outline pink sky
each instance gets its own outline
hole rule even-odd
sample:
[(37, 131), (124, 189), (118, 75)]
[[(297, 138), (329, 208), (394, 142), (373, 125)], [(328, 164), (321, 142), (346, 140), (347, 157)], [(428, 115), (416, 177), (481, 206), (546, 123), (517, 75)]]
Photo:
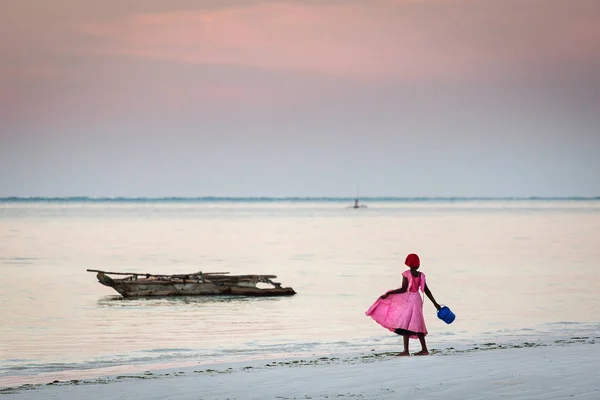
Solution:
[[(291, 126), (323, 142), (321, 131), (334, 142), (344, 135), (376, 135), (382, 144), (387, 131), (405, 131), (408, 125), (433, 137), (441, 137), (451, 131), (471, 139), (480, 135), (484, 122), (498, 120), (510, 126), (507, 136), (534, 126), (562, 126), (565, 132), (588, 138), (589, 133), (576, 133), (569, 124), (574, 121), (590, 130), (595, 124), (596, 107), (600, 105), (600, 2), (593, 0), (451, 0), (288, 1), (190, 0), (110, 0), (99, 2), (84, 0), (3, 0), (0, 6), (0, 117), (4, 122), (0, 134), (6, 148), (24, 135), (30, 137), (88, 135), (90, 140), (119, 132), (149, 132), (139, 126), (155, 120), (177, 132), (193, 130), (200, 123), (235, 137), (241, 131), (256, 131), (256, 140), (264, 144)], [(448, 123), (429, 126), (432, 113)], [(357, 121), (345, 122), (351, 114)], [(379, 129), (372, 128), (374, 118)]]
[(505, 78), (551, 62), (586, 62), (592, 50), (599, 49), (600, 27), (593, 15), (558, 15), (561, 11), (559, 7), (551, 12), (553, 18), (535, 19), (527, 8), (522, 16), (496, 3), (482, 13), (480, 2), (445, 1), (387, 1), (320, 3), (301, 2), (263, 3), (218, 10), (197, 10), (139, 14), (81, 27), (82, 31), (103, 40), (96, 50), (108, 54), (169, 60), (175, 62), (199, 64), (226, 64), (264, 68), (318, 72), (333, 75), (366, 79), (412, 82), (431, 80), (448, 81)]
[[(110, 2), (90, 6), (90, 2), (48, 0), (43, 7), (34, 2), (9, 0), (4, 6), (9, 12), (3, 17), (0, 43), (8, 60), (0, 70), (3, 103), (20, 102), (24, 82), (78, 81), (78, 74), (89, 73), (82, 79), (94, 89), (93, 76), (99, 73), (99, 87), (116, 80), (110, 70), (123, 70), (121, 63), (134, 59), (147, 63), (159, 61), (202, 66), (248, 68), (351, 81), (361, 84), (482, 82), (490, 83), (532, 78), (545, 67), (561, 69), (599, 63), (600, 31), (598, 6), (593, 1), (539, 0), (425, 0), (421, 1), (383, 0), (336, 2), (326, 1), (293, 1), (229, 2), (219, 8), (216, 2), (165, 2), (151, 1), (135, 7), (133, 2)], [(232, 84), (226, 81), (192, 83), (175, 78), (168, 83), (155, 81), (155, 94), (163, 95), (174, 108), (173, 92), (197, 92), (200, 100), (213, 102), (238, 100), (249, 106), (281, 94), (281, 90), (249, 81)], [(108, 71), (95, 71), (93, 63), (111, 59)], [(132, 73), (145, 74), (143, 69)]]
[(199, 1), (196, 9), (152, 11), (152, 7), (133, 9), (114, 3), (106, 3), (106, 8), (114, 7), (111, 13), (87, 13), (71, 1), (49, 0), (43, 9), (28, 2), (10, 0), (7, 7), (9, 14), (4, 17), (1, 42), (8, 51), (9, 66), (3, 77), (14, 75), (10, 68), (10, 56), (39, 51), (49, 53), (43, 65), (28, 66), (21, 75), (56, 70), (52, 57), (72, 53), (103, 56), (113, 55), (166, 60), (182, 63), (228, 65), (305, 71), (370, 79), (395, 79), (403, 81), (505, 78), (527, 72), (551, 62), (577, 63), (595, 60), (600, 44), (600, 26), (597, 21), (598, 6), (591, 1), (541, 0), (427, 0), (423, 1), (381, 0), (338, 2), (239, 2), (223, 8), (203, 7)]

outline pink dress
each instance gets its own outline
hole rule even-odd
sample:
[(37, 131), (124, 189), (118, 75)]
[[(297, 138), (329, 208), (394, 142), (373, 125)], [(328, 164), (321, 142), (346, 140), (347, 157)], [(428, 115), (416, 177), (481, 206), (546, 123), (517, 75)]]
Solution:
[(409, 269), (401, 274), (409, 280), (407, 292), (403, 293), (390, 295), (385, 299), (378, 298), (372, 306), (366, 311), (366, 315), (372, 318), (383, 327), (393, 332), (400, 334), (408, 334), (410, 338), (417, 339), (417, 333), (421, 333), (427, 336), (427, 331), (423, 314), (423, 299), (419, 291), (424, 292), (425, 282), (425, 274), (421, 273), (419, 277), (413, 277)]

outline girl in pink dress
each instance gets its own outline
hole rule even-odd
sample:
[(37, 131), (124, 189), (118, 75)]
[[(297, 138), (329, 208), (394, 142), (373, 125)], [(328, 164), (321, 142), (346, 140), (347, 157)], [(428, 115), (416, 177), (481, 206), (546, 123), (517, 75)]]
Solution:
[(419, 291), (423, 292), (432, 302), (438, 311), (441, 307), (434, 298), (426, 283), (425, 274), (418, 271), (420, 264), (419, 256), (415, 254), (408, 254), (405, 263), (410, 269), (403, 272), (403, 282), (401, 288), (389, 291), (383, 295), (367, 310), (366, 315), (371, 317), (384, 328), (403, 336), (404, 350), (397, 356), (409, 356), (409, 338), (419, 339), (422, 349), (414, 355), (429, 355), (425, 340), (427, 333), (423, 312), (423, 299)]

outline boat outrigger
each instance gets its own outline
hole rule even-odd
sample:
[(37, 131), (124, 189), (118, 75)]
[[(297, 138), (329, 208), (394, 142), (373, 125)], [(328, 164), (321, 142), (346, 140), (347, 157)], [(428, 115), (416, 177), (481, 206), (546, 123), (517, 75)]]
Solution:
[[(169, 296), (227, 295), (256, 296), (287, 296), (297, 294), (291, 287), (282, 287), (280, 283), (272, 281), (277, 275), (231, 275), (227, 272), (206, 273), (198, 272), (188, 274), (160, 275), (144, 273), (112, 272), (91, 269), (87, 269), (88, 272), (97, 272), (96, 277), (101, 284), (112, 288), (124, 297)], [(108, 275), (125, 275), (125, 278), (113, 278)], [(257, 287), (258, 283), (267, 284), (271, 287)]]

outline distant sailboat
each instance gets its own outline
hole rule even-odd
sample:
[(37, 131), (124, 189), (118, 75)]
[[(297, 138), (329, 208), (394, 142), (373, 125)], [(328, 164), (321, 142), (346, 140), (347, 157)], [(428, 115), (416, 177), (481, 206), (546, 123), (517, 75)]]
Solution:
[(359, 187), (357, 184), (357, 195), (353, 206), (349, 206), (348, 208), (358, 209), (359, 208), (367, 208), (367, 206), (359, 204)]

